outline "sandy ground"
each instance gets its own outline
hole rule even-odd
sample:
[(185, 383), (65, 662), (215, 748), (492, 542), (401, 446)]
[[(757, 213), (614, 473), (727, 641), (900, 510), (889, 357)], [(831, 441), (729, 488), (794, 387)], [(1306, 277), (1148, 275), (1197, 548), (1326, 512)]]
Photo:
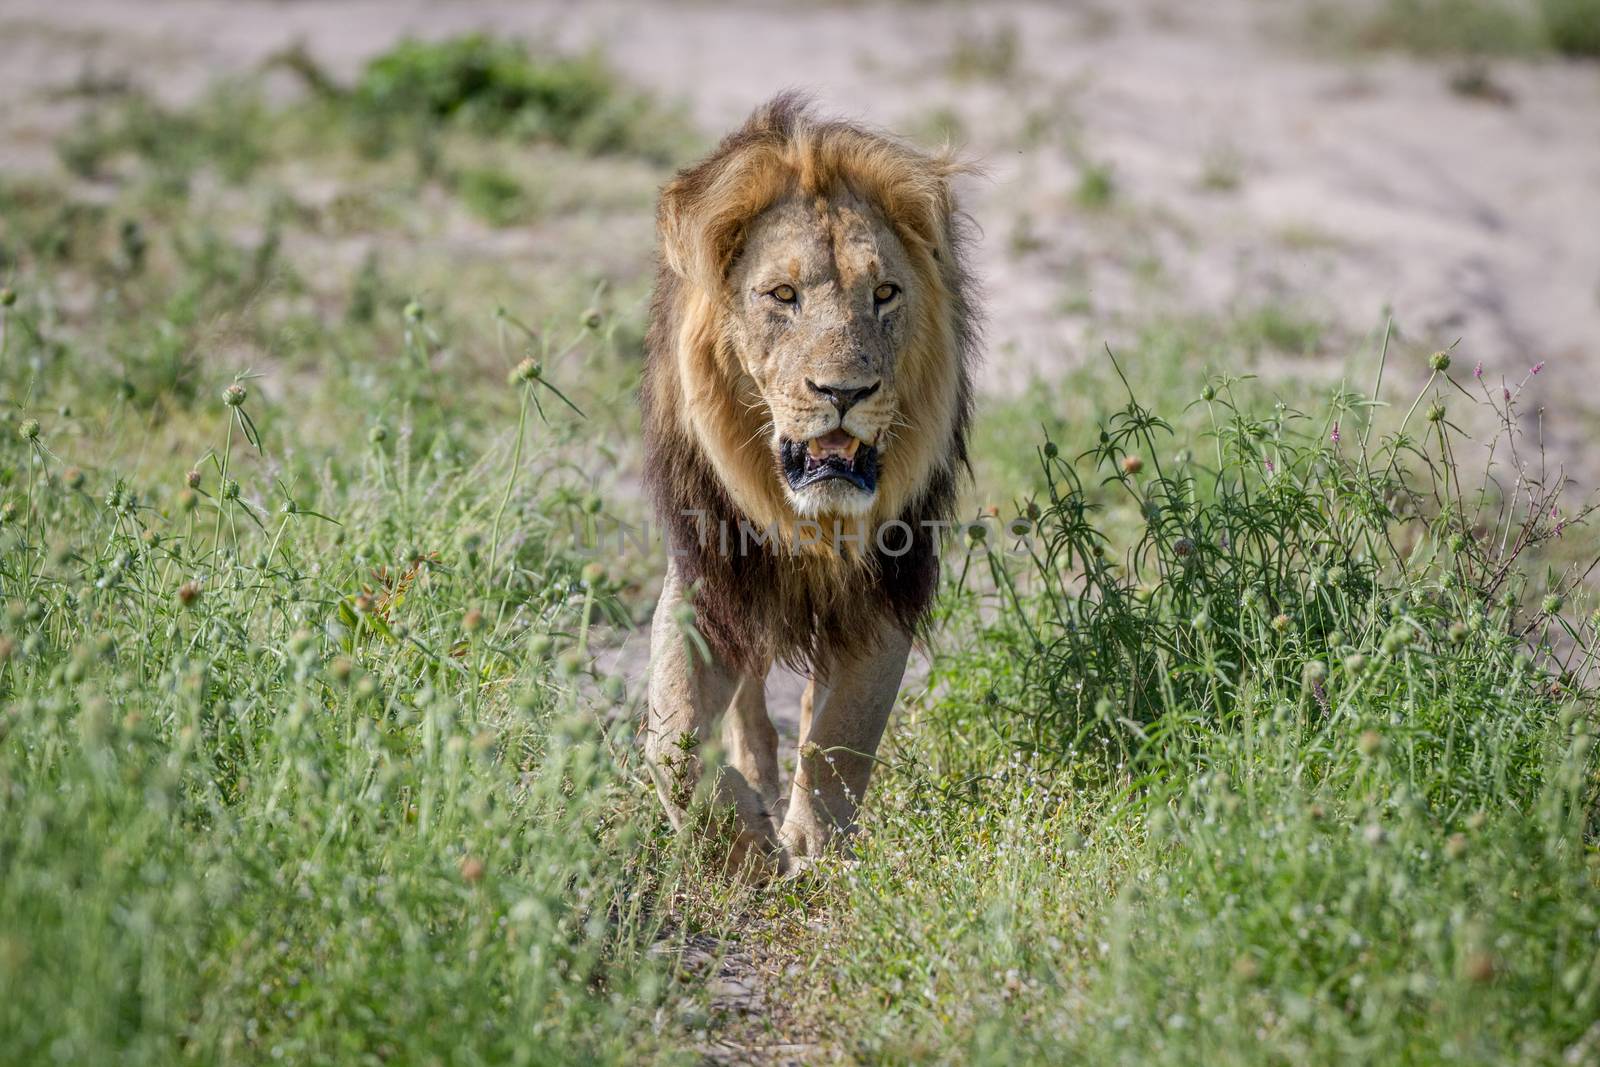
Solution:
[[(681, 102), (708, 132), (726, 127), (779, 88), (805, 87), (830, 109), (904, 131), (954, 126), (958, 143), (988, 171), (964, 191), (984, 235), (978, 261), (990, 297), (990, 387), (1010, 390), (1053, 372), (1155, 310), (1247, 311), (1272, 301), (1361, 335), (1392, 305), (1406, 334), (1425, 347), (1463, 339), (1462, 355), (1509, 374), (1546, 359), (1545, 397), (1588, 406), (1581, 388), (1600, 361), (1600, 67), (1583, 63), (1497, 64), (1491, 74), (1510, 102), (1462, 96), (1449, 88), (1450, 64), (1316, 55), (1295, 38), (1292, 5), (1226, 0), (1199, 11), (1174, 2), (947, 5), (616, 3), (222, 0), (5, 0), (0, 22), (0, 168), (47, 164), (64, 105), (50, 93), (84, 74), (123, 75), (174, 98), (192, 95), (297, 39), (340, 75), (400, 37), (492, 28), (565, 49), (598, 47), (633, 79)], [(1084, 162), (1111, 166), (1117, 191), (1112, 211), (1085, 211), (1072, 198)], [(1018, 50), (1006, 68), (959, 77), (960, 54), (976, 55), (1009, 33)]]

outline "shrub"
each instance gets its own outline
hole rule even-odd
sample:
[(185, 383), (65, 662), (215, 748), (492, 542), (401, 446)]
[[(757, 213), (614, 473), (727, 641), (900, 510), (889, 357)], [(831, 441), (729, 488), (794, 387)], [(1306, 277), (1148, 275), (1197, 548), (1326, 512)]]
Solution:
[(1554, 48), (1567, 55), (1593, 57), (1600, 56), (1600, 0), (1541, 0), (1541, 9), (1545, 30)]
[[(1577, 579), (1593, 564), (1593, 540), (1578, 533), (1589, 508), (1568, 509), (1539, 457), (1522, 451), (1516, 382), (1487, 389), (1434, 354), (1428, 384), (1400, 418), (1383, 418), (1376, 393), (1336, 389), (1324, 410), (1301, 412), (1231, 378), (1210, 379), (1171, 424), (1132, 393), (1098, 425), (1077, 418), (1038, 449), (1030, 558), (1008, 556), (1006, 538), (982, 537), (941, 603), (948, 614), (927, 697), (874, 789), (876, 811), (816, 962), (836, 976), (824, 1015), (847, 1018), (863, 1059), (910, 1063), (935, 1048), (967, 1063), (1583, 1062), (1592, 1057), (1600, 998), (1600, 890), (1592, 845), (1600, 828), (1600, 710), (1593, 685), (1600, 630)], [(1509, 482), (1463, 470), (1457, 418), (1488, 433)], [(1111, 394), (1121, 379), (1084, 372), (1056, 400)], [(1443, 416), (1471, 390), (1486, 417)]]
[(486, 134), (547, 141), (595, 152), (629, 152), (657, 158), (668, 154), (676, 130), (642, 95), (626, 87), (598, 57), (534, 57), (522, 43), (474, 34), (435, 42), (406, 40), (368, 63), (345, 99), (351, 117), (367, 131), (369, 143), (380, 150), (400, 132), (428, 125), (460, 124)]

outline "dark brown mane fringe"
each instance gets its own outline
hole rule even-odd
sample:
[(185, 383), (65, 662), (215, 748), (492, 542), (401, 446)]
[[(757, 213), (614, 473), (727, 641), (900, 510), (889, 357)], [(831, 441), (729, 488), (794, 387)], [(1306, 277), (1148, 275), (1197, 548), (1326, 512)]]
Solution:
[[(961, 474), (970, 473), (967, 439), (971, 402), (970, 372), (977, 330), (963, 258), (967, 237), (964, 219), (953, 212), (941, 221), (948, 239), (938, 265), (947, 290), (947, 308), (959, 371), (954, 426), (948, 448), (898, 518), (913, 532), (910, 550), (895, 556), (870, 543), (864, 560), (828, 569), (795, 556), (782, 544), (741, 543), (741, 529), (762, 530), (738, 509), (704, 449), (680, 421), (677, 348), (688, 283), (662, 256), (652, 305), (641, 394), (645, 456), (644, 475), (660, 528), (696, 612), (696, 626), (719, 657), (741, 671), (761, 673), (775, 660), (803, 670), (846, 650), (857, 651), (878, 620), (888, 620), (914, 635), (924, 623), (938, 584), (939, 526), (954, 520)], [(760, 109), (743, 128), (729, 135), (707, 159), (680, 174), (674, 185), (691, 192), (710, 183), (725, 160), (757, 145), (804, 136), (848, 135), (864, 139), (887, 139), (853, 125), (812, 119), (804, 97), (787, 93)], [(904, 539), (898, 529), (884, 538), (896, 550)], [(889, 215), (896, 205), (878, 205)], [(854, 186), (848, 171), (840, 180)]]

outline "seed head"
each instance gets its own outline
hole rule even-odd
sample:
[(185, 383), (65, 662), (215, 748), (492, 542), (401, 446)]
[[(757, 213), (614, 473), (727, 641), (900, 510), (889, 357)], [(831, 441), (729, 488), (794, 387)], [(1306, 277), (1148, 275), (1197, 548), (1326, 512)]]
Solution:
[(1059, 453), (1059, 447), (1052, 441), (1047, 441), (1043, 446), (1043, 453), (1047, 459), (1053, 459), (1057, 457)]
[(1369, 758), (1375, 756), (1383, 747), (1383, 736), (1375, 730), (1368, 729), (1362, 732), (1358, 737), (1357, 744), (1358, 751), (1364, 756)]
[(368, 436), (369, 442), (375, 445), (383, 443), (387, 438), (388, 432), (385, 426), (381, 424), (376, 424), (369, 429)]
[(19, 429), (20, 436), (25, 440), (31, 442), (37, 441), (40, 434), (40, 425), (38, 420), (29, 418), (21, 423)]
[(1195, 615), (1191, 621), (1192, 627), (1198, 632), (1204, 633), (1209, 630), (1211, 623), (1208, 613), (1201, 611)]
[(1209, 402), (1215, 399), (1216, 395), (1216, 390), (1214, 386), (1208, 384), (1202, 388), (1201, 397), (1204, 401)]
[(470, 855), (463, 858), (460, 864), (460, 873), (463, 880), (470, 884), (474, 884), (480, 881), (484, 876), (486, 869), (484, 862), (476, 857)]
[(15, 305), (17, 299), (15, 291), (9, 287), (4, 287), (0, 289), (0, 308), (9, 308)]
[(533, 382), (542, 376), (542, 367), (540, 363), (530, 357), (519, 362), (513, 370), (510, 377), (512, 384)]
[(597, 330), (603, 324), (603, 313), (598, 307), (590, 307), (584, 311), (581, 317), (581, 321), (585, 328), (592, 330)]
[(1375, 847), (1384, 844), (1387, 838), (1387, 833), (1380, 824), (1372, 823), (1365, 827), (1363, 831), (1363, 837), (1367, 844)]
[(1552, 593), (1547, 595), (1542, 599), (1541, 607), (1544, 613), (1548, 615), (1554, 615), (1560, 611), (1564, 603), (1563, 598), (1558, 594)]
[(1448, 637), (1451, 643), (1455, 645), (1462, 645), (1467, 639), (1470, 632), (1469, 628), (1466, 623), (1458, 621), (1451, 624), (1448, 631)]
[(1451, 364), (1451, 357), (1449, 353), (1445, 351), (1436, 351), (1429, 358), (1429, 365), (1432, 370), (1436, 372), (1442, 372), (1447, 370)]
[(599, 589), (604, 586), (606, 579), (606, 570), (599, 562), (592, 562), (585, 565), (580, 573), (580, 580), (585, 587), (592, 589)]
[(1191, 539), (1187, 537), (1180, 537), (1174, 543), (1173, 549), (1175, 554), (1182, 559), (1186, 559), (1190, 557), (1195, 553), (1196, 547), (1196, 543)]
[(555, 639), (549, 634), (542, 633), (533, 635), (529, 640), (529, 650), (532, 655), (539, 659), (547, 658), (554, 649)]
[(1436, 423), (1441, 422), (1445, 417), (1446, 411), (1444, 405), (1440, 403), (1432, 403), (1427, 412), (1427, 418), (1429, 422)]
[(63, 474), (63, 480), (65, 485), (72, 490), (77, 490), (81, 488), (85, 481), (85, 477), (84, 473), (80, 468), (73, 466), (66, 469)]
[(191, 580), (180, 585), (177, 591), (177, 598), (181, 606), (187, 608), (196, 602), (200, 595), (201, 591), (199, 583)]
[(462, 622), (463, 629), (469, 634), (477, 632), (482, 629), (484, 621), (483, 611), (475, 607), (467, 610), (463, 615)]
[(1466, 834), (1459, 832), (1450, 835), (1445, 842), (1444, 850), (1446, 857), (1452, 860), (1459, 860), (1465, 855), (1468, 849), (1468, 838)]
[(1143, 468), (1143, 462), (1141, 458), (1135, 455), (1128, 455), (1123, 458), (1121, 465), (1125, 474), (1130, 475), (1137, 475)]
[(185, 476), (185, 483), (188, 488), (193, 489), (198, 489), (202, 481), (202, 473), (197, 469), (190, 469)]
[(223, 402), (229, 407), (238, 408), (244, 403), (248, 395), (248, 391), (244, 385), (236, 382), (224, 388), (222, 395)]
[(198, 496), (193, 489), (185, 489), (180, 491), (177, 497), (177, 503), (180, 510), (184, 513), (189, 513), (194, 511), (198, 505)]
[(1352, 675), (1361, 675), (1365, 670), (1368, 662), (1365, 655), (1358, 653), (1354, 653), (1344, 658), (1343, 662), (1345, 670)]
[(403, 314), (406, 321), (410, 323), (416, 323), (421, 321), (424, 317), (424, 309), (417, 301), (413, 300), (407, 303), (403, 310)]
[(985, 541), (987, 536), (987, 527), (981, 522), (973, 522), (967, 526), (967, 534), (969, 539), (974, 543), (981, 543)]
[(224, 500), (231, 501), (237, 501), (240, 497), (240, 486), (238, 482), (232, 479), (225, 479), (222, 484), (221, 489), (221, 494)]
[(1285, 613), (1278, 613), (1271, 621), (1270, 626), (1277, 632), (1282, 633), (1287, 631), (1290, 627), (1292, 623), (1291, 617)]
[(1307, 684), (1315, 684), (1323, 682), (1326, 678), (1328, 673), (1326, 664), (1320, 661), (1310, 661), (1303, 667), (1303, 678)]
[(1494, 957), (1486, 952), (1479, 951), (1469, 954), (1463, 963), (1463, 974), (1470, 981), (1476, 984), (1486, 984), (1494, 979), (1498, 970), (1498, 966)]

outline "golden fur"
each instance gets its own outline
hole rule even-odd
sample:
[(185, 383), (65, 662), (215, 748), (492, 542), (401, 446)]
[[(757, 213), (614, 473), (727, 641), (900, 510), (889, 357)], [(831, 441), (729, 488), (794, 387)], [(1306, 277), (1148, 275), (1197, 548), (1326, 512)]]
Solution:
[[(702, 162), (681, 173), (663, 189), (658, 214), (660, 261), (642, 390), (648, 483), (686, 587), (692, 589), (699, 627), (720, 654), (744, 669), (761, 670), (775, 658), (805, 664), (879, 615), (911, 631), (926, 612), (938, 571), (936, 523), (951, 520), (959, 475), (965, 468), (974, 323), (962, 258), (962, 229), (948, 182), (957, 165), (853, 124), (816, 119), (796, 96), (782, 96), (764, 106)], [(814, 199), (819, 207), (846, 198), (869, 205), (891, 227), (909, 259), (918, 296), (898, 363), (892, 448), (885, 449), (871, 510), (842, 520), (824, 516), (818, 544), (789, 499), (773, 451), (764, 441), (773, 426), (770, 405), (743, 368), (733, 343), (731, 273), (753, 222), (780, 200), (800, 196)], [(873, 531), (892, 519), (905, 522), (915, 533), (912, 550), (896, 556), (874, 546)], [(741, 544), (741, 528), (779, 531), (781, 544)], [(846, 533), (866, 533), (864, 551), (830, 536), (835, 522)]]

